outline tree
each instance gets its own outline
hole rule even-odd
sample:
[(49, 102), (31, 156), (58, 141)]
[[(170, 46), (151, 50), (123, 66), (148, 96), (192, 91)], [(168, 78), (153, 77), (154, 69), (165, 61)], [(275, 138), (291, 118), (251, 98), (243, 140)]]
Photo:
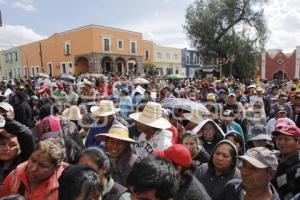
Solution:
[(145, 62), (144, 65), (144, 72), (151, 76), (156, 75), (157, 75), (156, 66), (157, 65), (153, 62), (155, 61), (149, 60)]
[(256, 57), (264, 48), (266, 40), (266, 34), (267, 28), (263, 13), (263, 5), (267, 0), (197, 0), (187, 8), (186, 17), (186, 21), (184, 28), (191, 43), (191, 45), (197, 49), (203, 57), (206, 64), (210, 64), (216, 60), (216, 58), (221, 58), (225, 61), (224, 72), (226, 76), (232, 73), (235, 77), (244, 78), (254, 77), (256, 73)]

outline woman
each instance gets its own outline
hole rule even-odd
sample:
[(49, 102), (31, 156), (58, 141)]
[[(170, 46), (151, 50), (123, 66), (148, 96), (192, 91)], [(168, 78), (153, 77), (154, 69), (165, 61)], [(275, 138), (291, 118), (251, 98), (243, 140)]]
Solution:
[(2, 183), (2, 182), (7, 175), (17, 167), (17, 165), (21, 163), (21, 159), (20, 155), (21, 153), (21, 149), (18, 140), (16, 136), (12, 137), (5, 137), (2, 135), (0, 135), (0, 183)]
[(99, 176), (97, 172), (91, 168), (86, 166), (77, 165), (73, 165), (65, 169), (59, 179), (59, 200), (101, 200), (101, 194), (103, 187)]
[(83, 151), (79, 161), (80, 166), (81, 165), (86, 165), (91, 167), (98, 172), (99, 175), (103, 185), (102, 199), (105, 200), (130, 200), (130, 193), (126, 191), (128, 189), (119, 184), (114, 181), (110, 174), (110, 161), (107, 155), (100, 149), (96, 147), (92, 147)]
[(209, 155), (199, 143), (198, 136), (194, 133), (190, 131), (185, 131), (181, 137), (181, 144), (186, 147), (189, 151), (192, 157), (194, 165), (197, 166), (201, 165), (201, 164), (209, 162), (208, 161), (210, 156)]
[(238, 154), (235, 145), (229, 140), (224, 139), (216, 145), (208, 163), (206, 163), (197, 168), (195, 175), (205, 188), (207, 192), (211, 197), (212, 199), (216, 199), (221, 193), (227, 182), (233, 179), (240, 178), (240, 173), (236, 166), (236, 157)]
[(126, 186), (127, 177), (132, 167), (138, 158), (135, 154), (131, 151), (130, 144), (135, 143), (135, 140), (129, 138), (128, 128), (120, 124), (114, 124), (106, 134), (99, 134), (94, 137), (97, 139), (104, 139), (106, 148), (106, 150), (109, 154), (111, 159), (111, 169), (110, 167), (112, 177), (116, 182), (124, 186)]
[(235, 144), (236, 147), (238, 152), (238, 155), (244, 155), (245, 151), (245, 141), (243, 135), (241, 135), (241, 133), (234, 130), (231, 130), (226, 133), (225, 138), (226, 139), (230, 140), (233, 144)]
[(210, 119), (205, 119), (207, 120), (202, 121), (198, 126), (193, 129), (193, 132), (197, 133), (198, 137), (200, 140), (200, 144), (204, 146), (205, 151), (211, 155), (214, 148), (217, 143), (221, 141), (224, 137), (224, 135), (225, 135), (223, 131), (214, 121)]
[(53, 140), (46, 140), (44, 141), (40, 141), (37, 146), (32, 153), (28, 161), (22, 163), (13, 171), (6, 177), (4, 181), (3, 186), (0, 192), (0, 197), (18, 193), (26, 197), (24, 199), (45, 200), (43, 199), (54, 200), (58, 200), (58, 179), (62, 172), (64, 168), (62, 165), (62, 162), (65, 156), (65, 151), (63, 147), (57, 142)]

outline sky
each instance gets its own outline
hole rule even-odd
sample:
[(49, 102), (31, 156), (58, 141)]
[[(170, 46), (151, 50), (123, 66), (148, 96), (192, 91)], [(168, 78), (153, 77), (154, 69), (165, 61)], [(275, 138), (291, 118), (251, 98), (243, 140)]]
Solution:
[[(160, 45), (180, 48), (189, 47), (189, 42), (185, 34), (183, 27), (185, 19), (186, 8), (195, 0), (94, 0), (0, 0), (0, 8), (2, 15), (2, 19), (4, 26), (0, 28), (0, 49), (16, 46), (45, 38), (55, 33), (61, 32), (90, 24), (94, 24), (135, 31), (143, 33), (144, 39), (151, 40)], [(264, 8), (266, 18), (268, 26), (268, 40), (266, 46), (267, 49), (282, 49), (286, 52), (291, 51), (300, 45), (300, 0), (269, 0), (269, 2)]]

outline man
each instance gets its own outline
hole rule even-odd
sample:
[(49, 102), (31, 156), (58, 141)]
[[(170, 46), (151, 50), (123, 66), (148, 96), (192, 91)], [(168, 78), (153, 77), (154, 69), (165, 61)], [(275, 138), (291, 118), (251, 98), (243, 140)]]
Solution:
[(280, 200), (279, 196), (274, 187), (270, 182), (275, 175), (278, 164), (276, 157), (274, 153), (268, 149), (264, 147), (254, 147), (256, 148), (249, 149), (244, 156), (238, 156), (239, 160), (239, 165), (242, 179), (234, 179), (228, 182), (219, 198), (217, 199), (224, 200), (230, 200), (259, 199), (264, 200), (269, 199), (276, 200)]
[(287, 113), (287, 117), (291, 119), (293, 119), (293, 112), (291, 106), (287, 103), (288, 97), (286, 94), (282, 93), (278, 96), (278, 103), (273, 105), (271, 108), (270, 115), (270, 117), (274, 117), (276, 114), (276, 109), (280, 106), (282, 107), (283, 106)]
[(157, 103), (153, 102), (148, 102), (142, 112), (134, 113), (128, 116), (134, 120), (140, 133), (141, 133), (137, 141), (137, 144), (135, 145), (136, 153), (140, 158), (144, 158), (150, 156), (156, 150), (164, 150), (172, 145), (172, 138), (173, 136), (171, 131), (165, 130), (172, 126), (168, 120), (163, 117), (163, 111), (161, 105)]
[(97, 121), (92, 124), (88, 132), (87, 139), (86, 137), (85, 145), (86, 147), (99, 146), (101, 143), (101, 141), (95, 139), (95, 135), (98, 134), (103, 133), (107, 133), (113, 124), (120, 123), (115, 119), (115, 115), (118, 111), (119, 110), (115, 109), (112, 101), (105, 100), (101, 100), (98, 106), (92, 106), (91, 108), (91, 112), (96, 115)]
[(77, 105), (78, 99), (79, 98), (77, 93), (73, 91), (73, 89), (72, 85), (68, 85), (66, 88), (66, 103), (70, 105), (69, 106), (73, 105)]
[(225, 129), (224, 132), (228, 132), (232, 130), (239, 132), (245, 139), (245, 137), (244, 133), (240, 125), (234, 121), (234, 115), (232, 111), (230, 110), (225, 110), (223, 113), (223, 119), (226, 127), (226, 131)]
[(275, 137), (277, 146), (280, 152), (279, 159), (279, 164), (276, 175), (272, 182), (277, 190), (279, 194), (282, 199), (290, 199), (300, 191), (300, 155), (299, 151), (300, 147), (300, 130), (294, 125), (287, 126), (280, 128), (282, 129), (277, 130), (272, 133)]
[(30, 128), (33, 127), (33, 124), (31, 120), (32, 118), (32, 114), (30, 105), (28, 103), (26, 98), (26, 94), (23, 92), (17, 92), (14, 96), (14, 100), (15, 104), (14, 108), (15, 112), (15, 116), (14, 119), (19, 122), (25, 125)]
[(131, 200), (171, 200), (175, 198), (177, 191), (178, 187), (178, 183), (176, 177), (176, 172), (172, 164), (167, 161), (160, 159), (152, 157), (148, 157), (139, 162), (134, 165), (128, 177), (127, 182), (128, 187), (131, 193)]

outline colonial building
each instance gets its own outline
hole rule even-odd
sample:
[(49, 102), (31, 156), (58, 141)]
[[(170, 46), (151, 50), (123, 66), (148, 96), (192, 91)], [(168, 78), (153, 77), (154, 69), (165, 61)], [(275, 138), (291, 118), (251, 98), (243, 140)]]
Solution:
[(1, 72), (2, 76), (1, 78), (6, 80), (14, 78), (19, 78), (20, 76), (21, 57), (20, 54), (20, 48), (12, 48), (10, 49), (1, 51), (0, 58), (1, 56), (0, 60)]
[(154, 45), (154, 62), (156, 66), (156, 70), (158, 73), (158, 75), (165, 76), (163, 75), (176, 74), (182, 74), (182, 65), (181, 60), (182, 62), (181, 53), (181, 49), (176, 48), (166, 47)]
[[(23, 45), (19, 47), (18, 55), (22, 58), (16, 63), (17, 67), (15, 65), (10, 68), (19, 69), (21, 76), (35, 76), (37, 73), (42, 72), (56, 76), (63, 73), (67, 73), (78, 74), (86, 72), (97, 72), (101, 73), (112, 72), (122, 74), (139, 73), (143, 73), (143, 62), (147, 59), (153, 59), (153, 41), (144, 41), (142, 33), (102, 26), (94, 25), (90, 25), (81, 27), (63, 32), (54, 34), (48, 38), (28, 44)], [(10, 49), (9, 51), (14, 51)]]
[(262, 53), (262, 55), (258, 57), (257, 63), (258, 65), (258, 72), (257, 77), (260, 79), (269, 79), (267, 80), (274, 79), (288, 79), (299, 78), (300, 76), (300, 46), (297, 46), (295, 50), (291, 53), (284, 53), (279, 49), (275, 49), (269, 50), (266, 52)]

